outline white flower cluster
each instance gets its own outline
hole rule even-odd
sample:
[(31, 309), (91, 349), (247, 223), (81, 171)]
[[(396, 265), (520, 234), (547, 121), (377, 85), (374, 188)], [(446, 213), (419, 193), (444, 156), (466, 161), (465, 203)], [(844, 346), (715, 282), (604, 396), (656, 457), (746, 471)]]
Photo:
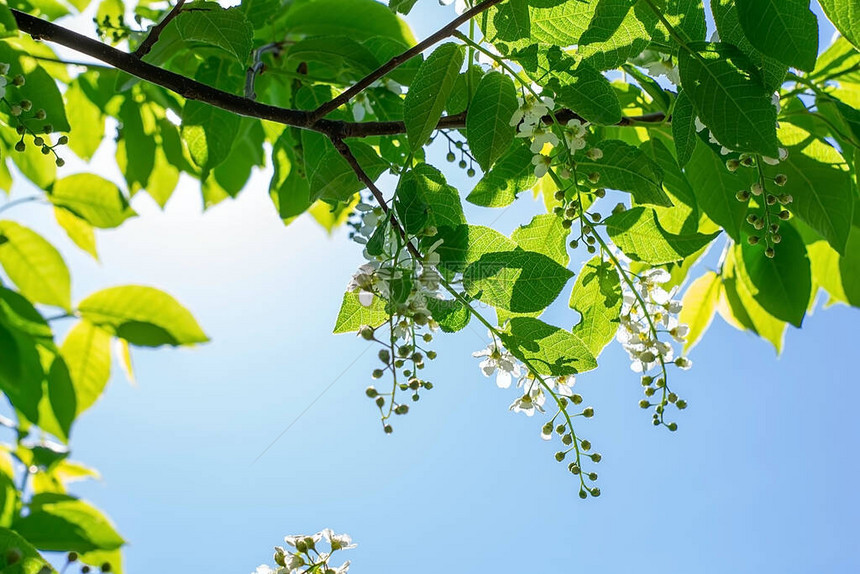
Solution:
[(628, 353), (632, 362), (631, 367), (634, 372), (646, 373), (654, 368), (674, 361), (675, 365), (685, 370), (691, 368), (692, 362), (685, 357), (674, 358), (674, 350), (672, 344), (660, 340), (659, 335), (663, 332), (668, 333), (675, 341), (683, 343), (688, 332), (688, 327), (679, 323), (677, 316), (681, 309), (681, 302), (672, 298), (677, 292), (677, 286), (668, 292), (661, 286), (672, 278), (667, 271), (661, 268), (653, 268), (639, 275), (636, 282), (636, 292), (625, 289), (617, 339)]
[[(358, 292), (359, 302), (366, 307), (372, 305), (375, 295), (390, 301), (397, 299), (403, 299), (397, 310), (398, 314), (404, 315), (414, 318), (419, 325), (427, 324), (432, 319), (426, 303), (428, 298), (441, 298), (439, 291), (441, 276), (436, 269), (441, 257), (435, 252), (443, 240), (436, 241), (425, 253), (421, 261), (416, 261), (407, 249), (403, 248), (402, 239), (382, 220), (385, 216), (381, 209), (360, 202), (355, 209), (361, 214), (361, 223), (357, 228), (353, 238), (356, 242), (366, 245), (379, 226), (386, 225), (383, 244), (379, 255), (371, 255), (365, 246), (364, 255), (368, 262), (360, 266), (351, 279), (347, 287), (347, 292)], [(411, 285), (409, 294), (394, 292), (404, 285)], [(403, 281), (409, 275), (410, 281)]]
[[(329, 565), (330, 557), (337, 551), (355, 548), (356, 544), (352, 543), (351, 537), (346, 534), (336, 534), (330, 529), (325, 529), (313, 535), (297, 535), (284, 537), (287, 547), (275, 547), (274, 560), (276, 567), (264, 564), (257, 567), (253, 574), (301, 574), (305, 573), (328, 574), (347, 574), (350, 564), (348, 560), (336, 568)], [(322, 540), (329, 546), (327, 551), (319, 549), (318, 545)]]
[[(526, 139), (531, 142), (530, 149), (534, 155), (532, 163), (536, 177), (540, 178), (546, 175), (552, 163), (552, 159), (542, 153), (546, 145), (557, 147), (561, 141), (552, 129), (552, 125), (544, 124), (543, 118), (554, 109), (555, 103), (553, 99), (545, 96), (538, 98), (531, 94), (524, 97), (519, 97), (519, 108), (514, 112), (509, 125), (517, 127), (516, 137)], [(566, 146), (573, 153), (586, 147), (587, 128), (589, 124), (577, 119), (571, 119), (562, 129)]]
[[(543, 406), (546, 400), (544, 388), (540, 380), (523, 365), (506, 349), (497, 341), (493, 333), (488, 333), (492, 340), (486, 348), (473, 353), (473, 357), (484, 358), (478, 366), (486, 378), (496, 374), (496, 383), (499, 388), (509, 388), (516, 378), (516, 388), (522, 389), (521, 395), (510, 405), (509, 410), (529, 416), (533, 416), (536, 412), (545, 412)], [(555, 393), (561, 396), (568, 397), (573, 396), (572, 388), (576, 379), (572, 376), (544, 377), (544, 383)]]

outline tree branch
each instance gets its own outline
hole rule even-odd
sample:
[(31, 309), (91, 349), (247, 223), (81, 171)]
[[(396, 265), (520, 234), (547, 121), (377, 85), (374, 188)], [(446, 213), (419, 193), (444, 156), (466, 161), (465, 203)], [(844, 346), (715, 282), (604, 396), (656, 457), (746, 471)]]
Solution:
[(177, 0), (176, 4), (160, 22), (152, 28), (147, 36), (137, 49), (133, 53), (133, 57), (142, 58), (148, 53), (159, 38), (162, 31), (180, 12), (186, 0)]
[[(258, 118), (302, 129), (306, 129), (322, 133), (333, 139), (360, 138), (375, 136), (398, 135), (406, 132), (403, 121), (375, 122), (351, 122), (312, 118), (314, 112), (283, 108), (266, 104), (215, 88), (186, 77), (150, 64), (130, 54), (52, 23), (11, 8), (20, 30), (40, 40), (51, 41), (98, 60), (138, 78), (172, 91), (187, 99), (201, 101), (242, 116)], [(467, 113), (441, 117), (435, 129), (457, 129), (465, 127)], [(664, 114), (647, 114), (640, 116), (623, 118), (617, 125), (626, 126), (665, 121)], [(571, 110), (562, 110), (555, 113), (559, 121), (582, 118)], [(496, 0), (489, 0), (479, 7), (485, 7)], [(543, 121), (549, 124), (553, 120), (548, 115)]]
[(460, 25), (488, 9), (503, 0), (487, 0), (466, 11), (441, 29), (413, 47), (393, 58), (370, 74), (360, 80), (354, 85), (333, 99), (321, 105), (313, 111), (311, 116), (314, 120), (322, 118), (329, 113), (349, 101), (373, 83), (401, 65), (443, 39), (452, 35)]

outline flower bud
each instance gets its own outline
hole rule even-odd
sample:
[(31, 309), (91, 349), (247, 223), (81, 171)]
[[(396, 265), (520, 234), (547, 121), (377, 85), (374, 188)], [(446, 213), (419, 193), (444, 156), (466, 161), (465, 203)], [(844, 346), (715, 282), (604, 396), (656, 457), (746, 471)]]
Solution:
[(788, 220), (790, 217), (790, 212), (786, 210), (782, 210), (778, 215), (779, 219), (784, 220)]
[(600, 180), (600, 174), (596, 172), (593, 172), (588, 174), (588, 178), (589, 182), (593, 184), (597, 184)]
[(60, 145), (65, 145), (67, 144), (69, 140), (67, 136), (63, 135), (58, 138), (57, 144)]
[(686, 401), (682, 399), (678, 399), (676, 403), (676, 407), (680, 410), (684, 410), (687, 406), (687, 405)]
[(575, 394), (571, 397), (571, 402), (572, 400), (573, 404), (577, 405), (584, 401), (580, 394)]
[(766, 198), (766, 201), (767, 205), (772, 205), (776, 204), (777, 200), (776, 196), (772, 194), (768, 194)]
[(22, 139), (15, 144), (15, 150), (18, 152), (24, 152), (26, 149), (26, 145)]
[(568, 469), (571, 473), (575, 475), (579, 475), (581, 471), (580, 467), (574, 462), (573, 462), (568, 465)]
[(756, 196), (760, 196), (763, 192), (763, 187), (760, 182), (756, 182), (752, 184), (751, 189), (752, 194)]
[(375, 402), (378, 407), (381, 408), (384, 406), (385, 402), (385, 401), (384, 397), (380, 396), (378, 396)]
[(380, 379), (383, 375), (384, 373), (382, 369), (374, 369), (372, 372), (372, 378), (376, 379)]
[(667, 425), (668, 429), (673, 432), (677, 430), (678, 426), (677, 423), (673, 422)]
[(775, 252), (773, 248), (769, 247), (765, 250), (765, 253), (766, 257), (771, 258), (771, 259), (775, 257)]
[(751, 196), (750, 192), (747, 190), (740, 190), (736, 195), (736, 199), (741, 202), (748, 202)]
[(588, 476), (589, 480), (594, 481), (596, 481), (598, 478), (598, 474), (594, 472), (590, 472)]
[(793, 202), (793, 196), (790, 194), (780, 194), (782, 195), (778, 196), (778, 201), (783, 205), (787, 205)]
[(649, 408), (650, 404), (649, 400), (643, 399), (639, 401), (639, 404), (640, 408), (645, 409)]
[(15, 76), (14, 76), (12, 80), (13, 85), (18, 86), (20, 86), (19, 87), (24, 85), (26, 80), (25, 79), (23, 75), (19, 74)]
[(31, 101), (27, 99), (24, 99), (19, 102), (19, 104), (23, 111), (29, 111), (32, 109), (32, 105), (33, 105)]
[(749, 244), (751, 245), (755, 245), (759, 243), (760, 239), (758, 236), (752, 235), (747, 238)]
[(587, 157), (592, 160), (599, 160), (603, 158), (603, 153), (601, 149), (597, 148), (590, 148), (586, 153)]
[(726, 167), (730, 172), (734, 172), (738, 170), (740, 166), (740, 161), (736, 159), (731, 159), (726, 162)]
[(777, 233), (773, 233), (771, 237), (772, 243), (777, 244), (781, 243), (781, 235)]
[(34, 118), (38, 120), (42, 120), (46, 118), (46, 112), (44, 109), (40, 109), (35, 112), (34, 117)]
[(370, 398), (374, 398), (378, 396), (378, 391), (372, 386), (368, 387), (365, 392), (366, 396)]
[(774, 183), (778, 186), (782, 187), (782, 186), (786, 185), (788, 177), (784, 174), (779, 174), (774, 177)]
[(599, 198), (601, 198), (605, 197), (606, 192), (605, 188), (599, 188), (594, 191), (595, 196)]
[(583, 451), (587, 451), (591, 449), (591, 445), (590, 441), (586, 440), (582, 440), (580, 444), (581, 444), (581, 448)]
[(566, 455), (563, 451), (560, 451), (555, 453), (555, 457), (556, 461), (560, 462), (563, 461)]
[(601, 493), (600, 489), (597, 487), (593, 487), (590, 491), (591, 495), (594, 497), (599, 497)]
[(599, 453), (595, 453), (590, 456), (591, 460), (595, 463), (600, 463), (602, 459), (602, 455)]

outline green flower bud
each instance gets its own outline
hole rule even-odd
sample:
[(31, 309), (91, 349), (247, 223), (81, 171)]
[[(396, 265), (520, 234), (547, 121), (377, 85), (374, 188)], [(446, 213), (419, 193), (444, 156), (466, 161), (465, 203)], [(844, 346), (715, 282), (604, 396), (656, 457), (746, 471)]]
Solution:
[(588, 253), (590, 254), (594, 254), (596, 251), (596, 247), (592, 245), (588, 245), (586, 248)]
[(573, 440), (572, 435), (570, 434), (564, 434), (561, 439), (562, 443), (566, 446), (570, 446), (572, 444)]
[(678, 426), (677, 423), (673, 422), (667, 425), (668, 429), (673, 432), (677, 430)]
[(597, 487), (593, 487), (590, 492), (593, 497), (599, 497), (601, 493), (600, 489)]
[(590, 441), (586, 440), (582, 440), (580, 444), (582, 450), (587, 452), (587, 451), (591, 449), (591, 445)]
[(33, 105), (31, 101), (27, 99), (24, 99), (19, 102), (20, 107), (25, 111), (29, 111), (32, 109), (32, 105)]
[(765, 250), (765, 253), (766, 257), (771, 258), (771, 259), (775, 257), (775, 252), (773, 248), (769, 247)]
[(736, 159), (731, 159), (726, 162), (726, 168), (731, 172), (735, 172), (740, 166), (740, 161)]
[(763, 192), (764, 189), (760, 182), (756, 182), (754, 183), (753, 183), (750, 190), (752, 194), (756, 196), (760, 196)]
[(748, 202), (751, 196), (750, 192), (747, 190), (740, 190), (736, 195), (736, 199), (741, 202)]
[(562, 227), (565, 229), (570, 229), (572, 226), (572, 220), (568, 219), (564, 219), (562, 222)]
[(750, 245), (755, 245), (759, 243), (760, 239), (758, 236), (749, 236), (747, 240)]
[(568, 465), (568, 469), (571, 473), (575, 475), (579, 475), (581, 471), (580, 467), (574, 462), (573, 462)]
[(588, 495), (587, 495), (586, 491), (581, 489), (579, 493), (579, 497), (582, 499), (586, 499)]
[(46, 118), (46, 112), (44, 109), (40, 109), (35, 112), (34, 117), (37, 120), (42, 120)]
[(784, 220), (784, 221), (789, 219), (790, 217), (790, 212), (786, 210), (782, 210), (778, 215), (779, 219)]
[(786, 185), (788, 177), (784, 174), (777, 174), (774, 179), (774, 183), (778, 186), (782, 187), (782, 186)]
[(595, 453), (590, 456), (591, 460), (595, 463), (600, 463), (602, 459), (602, 455), (599, 453)]
[(594, 481), (596, 481), (598, 478), (598, 474), (594, 472), (590, 472), (588, 476), (589, 480)]
[(593, 172), (588, 174), (588, 178), (589, 182), (593, 184), (597, 184), (600, 180), (600, 174), (596, 172)]
[(639, 404), (640, 408), (645, 409), (649, 408), (650, 407), (650, 403), (648, 400), (644, 399), (643, 399), (639, 401)]
[(605, 188), (599, 188), (594, 191), (595, 196), (599, 198), (601, 198), (605, 197), (606, 193), (606, 192)]
[(575, 239), (574, 239), (569, 242), (569, 246), (573, 249), (577, 249), (579, 245), (579, 241)]
[(676, 402), (676, 406), (679, 410), (683, 410), (687, 407), (687, 403), (686, 401), (682, 399), (678, 399)]
[(448, 152), (446, 156), (446, 159), (447, 161), (452, 163), (456, 161), (456, 157), (454, 153), (452, 152)]
[(374, 331), (371, 327), (367, 326), (362, 326), (359, 333), (362, 338), (366, 340), (372, 340), (374, 336)]
[(582, 403), (583, 399), (579, 394), (575, 394), (570, 398), (573, 404), (578, 405)]
[(467, 166), (467, 162), (463, 159), (461, 159), (458, 164), (458, 165), (461, 169), (465, 169)]
[(23, 111), (20, 105), (14, 105), (10, 107), (10, 114), (13, 116), (17, 117), (21, 115)]
[(67, 144), (69, 140), (67, 136), (63, 135), (58, 138), (57, 144), (60, 145), (65, 145)]
[(372, 378), (376, 379), (380, 379), (383, 375), (384, 373), (382, 369), (374, 369), (372, 372)]
[(562, 190), (557, 190), (554, 194), (554, 198), (559, 201), (563, 201), (565, 197), (565, 192)]
[(772, 194), (768, 194), (766, 197), (766, 201), (767, 205), (775, 205), (777, 201), (777, 200), (776, 196)]
[(563, 461), (566, 455), (563, 451), (560, 451), (555, 453), (555, 460), (559, 462)]
[(378, 407), (383, 407), (385, 403), (385, 401), (384, 397), (380, 396), (378, 396), (375, 402)]
[(386, 424), (384, 427), (384, 432), (387, 434), (392, 434), (393, 432), (393, 427), (390, 425)]
[(378, 391), (372, 386), (368, 386), (365, 392), (366, 396), (370, 398), (374, 398), (378, 395)]
[(22, 139), (15, 144), (15, 150), (18, 152), (24, 152), (26, 149), (26, 145)]
[(773, 233), (775, 234), (772, 234), (771, 239), (774, 244), (779, 244), (781, 241), (781, 235), (777, 233)]
[(670, 403), (676, 403), (678, 399), (677, 395), (674, 393), (670, 393), (667, 398)]
[(476, 170), (475, 172), (474, 168), (470, 167), (467, 171), (467, 177), (472, 178), (476, 175)]
[(19, 87), (24, 85), (26, 81), (24, 76), (20, 74), (19, 74), (14, 77), (12, 81), (13, 85), (18, 86), (20, 86)]

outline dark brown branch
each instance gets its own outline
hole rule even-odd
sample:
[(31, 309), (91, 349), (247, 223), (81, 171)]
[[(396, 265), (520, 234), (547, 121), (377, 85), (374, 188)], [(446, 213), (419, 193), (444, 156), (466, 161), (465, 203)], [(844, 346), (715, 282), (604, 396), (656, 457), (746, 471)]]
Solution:
[(147, 54), (158, 40), (162, 31), (180, 12), (186, 0), (177, 0), (176, 4), (161, 21), (152, 28), (147, 36), (137, 49), (133, 53), (133, 57), (142, 58)]
[(466, 11), (438, 31), (408, 50), (393, 58), (373, 72), (360, 80), (354, 85), (330, 101), (323, 104), (313, 111), (312, 118), (319, 119), (351, 100), (374, 82), (443, 39), (452, 35), (459, 26), (503, 0), (487, 0)]
[[(37, 39), (51, 41), (98, 60), (124, 72), (172, 91), (187, 99), (201, 101), (236, 114), (275, 122), (302, 129), (317, 131), (336, 139), (405, 134), (405, 127), (402, 121), (360, 123), (322, 119), (313, 120), (311, 112), (283, 108), (262, 103), (215, 88), (145, 62), (125, 52), (57, 25), (13, 9), (19, 29)], [(456, 129), (465, 127), (466, 112), (454, 115), (442, 117), (437, 125), (437, 129)], [(618, 125), (625, 126), (664, 121), (663, 114), (648, 114), (643, 116), (623, 118)], [(562, 122), (581, 117), (571, 110), (563, 110), (556, 113), (556, 117)], [(547, 117), (543, 120), (550, 124), (553, 118)]]

